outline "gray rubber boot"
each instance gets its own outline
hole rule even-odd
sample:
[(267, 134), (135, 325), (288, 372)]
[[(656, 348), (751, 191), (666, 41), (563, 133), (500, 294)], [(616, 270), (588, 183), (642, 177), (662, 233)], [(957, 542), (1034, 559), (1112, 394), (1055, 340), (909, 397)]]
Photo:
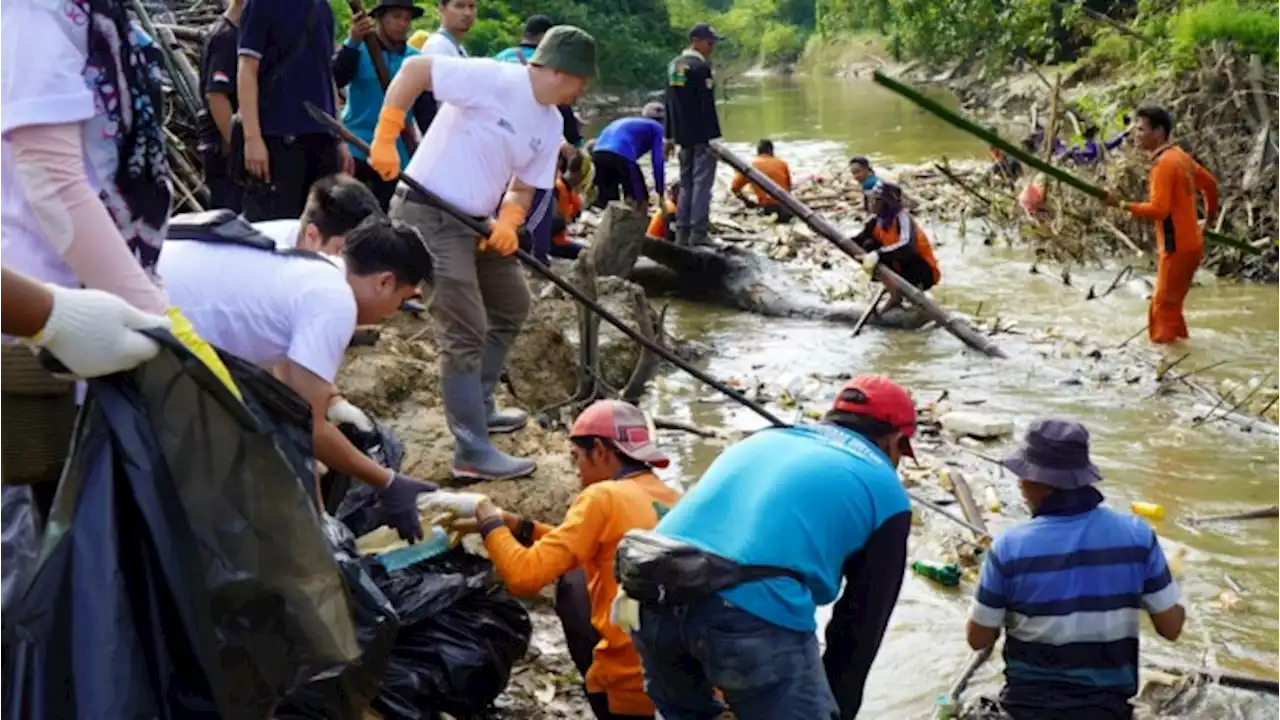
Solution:
[(504, 409), (500, 410), (496, 407), (495, 394), (496, 388), (506, 356), (506, 349), (488, 340), (484, 348), (481, 367), (481, 384), (486, 414), (486, 423), (489, 434), (504, 434), (519, 431), (526, 426), (529, 414), (518, 408)]
[(440, 379), (448, 426), (455, 439), (455, 448), (452, 465), (453, 477), (466, 483), (484, 480), (513, 479), (533, 474), (537, 465), (531, 460), (513, 457), (499, 451), (490, 442), (485, 420), (485, 410), (479, 372), (474, 373), (445, 375)]
[(707, 232), (691, 232), (689, 238), (688, 244), (695, 247), (700, 246), (707, 246), (712, 244), (712, 243)]
[(677, 229), (675, 235), (675, 244), (682, 246), (689, 246), (690, 234), (688, 230)]

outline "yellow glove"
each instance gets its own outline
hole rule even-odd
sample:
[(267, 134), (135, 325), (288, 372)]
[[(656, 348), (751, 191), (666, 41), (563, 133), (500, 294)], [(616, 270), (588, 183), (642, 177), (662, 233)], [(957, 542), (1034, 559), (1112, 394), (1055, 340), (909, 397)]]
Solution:
[(370, 167), (385, 181), (393, 180), (401, 173), (400, 158), (397, 142), (406, 124), (406, 111), (388, 104), (382, 107), (374, 134), (367, 160)]
[(196, 333), (190, 322), (177, 307), (170, 307), (167, 314), (171, 322), (171, 333), (177, 339), (209, 368), (214, 374), (239, 400), (243, 399), (238, 388), (232, 380), (230, 373), (213, 348)]
[(508, 256), (514, 253), (518, 247), (518, 231), (526, 216), (526, 210), (515, 203), (505, 203), (501, 208), (497, 218), (493, 223), (489, 237), (478, 244), (481, 251), (492, 250), (504, 256)]

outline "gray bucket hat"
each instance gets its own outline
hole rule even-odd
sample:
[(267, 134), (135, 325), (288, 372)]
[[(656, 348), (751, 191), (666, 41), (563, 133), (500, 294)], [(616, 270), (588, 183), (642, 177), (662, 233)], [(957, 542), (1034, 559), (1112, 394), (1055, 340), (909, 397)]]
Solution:
[(1022, 445), (1016, 454), (1003, 460), (1002, 465), (1020, 478), (1066, 490), (1071, 490), (1091, 485), (1103, 479), (1099, 470), (1091, 461), (1089, 455), (1089, 432), (1082, 424), (1072, 421), (1048, 418), (1035, 421), (1027, 431)]
[(545, 66), (571, 75), (593, 79), (597, 74), (597, 44), (594, 37), (578, 27), (567, 25), (559, 25), (552, 28), (546, 32), (529, 61), (530, 65)]

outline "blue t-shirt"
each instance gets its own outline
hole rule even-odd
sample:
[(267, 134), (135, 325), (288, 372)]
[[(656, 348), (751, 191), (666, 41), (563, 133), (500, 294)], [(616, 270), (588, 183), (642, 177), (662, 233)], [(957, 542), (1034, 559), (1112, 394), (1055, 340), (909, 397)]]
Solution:
[[(258, 104), (261, 131), (264, 136), (284, 136), (326, 133), (327, 129), (309, 116), (302, 103), (310, 102), (330, 114), (336, 112), (331, 61), (334, 48), (334, 27), (332, 11), (326, 0), (247, 0), (240, 15), (239, 54), (258, 58), (260, 62), (258, 74), (259, 92)], [(304, 38), (308, 14), (315, 12), (312, 32)], [(304, 43), (300, 48), (294, 48), (299, 42)]]
[(1098, 506), (1083, 511), (1040, 515), (1000, 535), (985, 558), (973, 609), (972, 620), (983, 627), (1006, 629), (1005, 660), (1008, 691), (1040, 696), (1046, 685), (1083, 686), (1093, 692), (1112, 692), (1127, 698), (1137, 693), (1140, 620), (1143, 612), (1160, 613), (1176, 604), (1180, 592), (1170, 573), (1154, 530), (1139, 518)]
[[(804, 585), (787, 576), (746, 583), (719, 593), (728, 602), (775, 625), (803, 632), (816, 630), (815, 607), (833, 602), (839, 592), (843, 567), (889, 519), (910, 511), (909, 500), (893, 466), (881, 450), (861, 436), (836, 426), (823, 424), (761, 431), (724, 451), (685, 496), (660, 522), (655, 531), (740, 563), (793, 569), (805, 579)], [(901, 580), (901, 564), (892, 571)]]
[[(385, 95), (364, 41), (354, 46), (348, 40), (343, 52), (356, 51), (359, 55), (355, 74), (348, 86), (347, 102), (343, 110), (342, 119), (344, 125), (367, 143), (371, 143), (380, 115)], [(390, 77), (394, 78), (406, 58), (419, 54), (418, 50), (406, 44), (402, 49), (384, 48), (382, 53)], [(408, 151), (402, 140), (397, 142), (402, 167), (407, 166), (409, 159)], [(350, 144), (353, 157), (363, 159), (367, 154)], [(408, 123), (410, 111), (406, 111), (406, 123)]]
[(520, 45), (507, 48), (494, 55), (494, 59), (502, 62), (526, 64), (532, 56), (537, 46), (525, 45)]
[(647, 152), (651, 155), (655, 186), (660, 194), (665, 187), (664, 180), (663, 150), (664, 130), (662, 123), (652, 119), (641, 117), (628, 117), (615, 120), (607, 125), (601, 132), (596, 141), (595, 150), (611, 152), (635, 162)]

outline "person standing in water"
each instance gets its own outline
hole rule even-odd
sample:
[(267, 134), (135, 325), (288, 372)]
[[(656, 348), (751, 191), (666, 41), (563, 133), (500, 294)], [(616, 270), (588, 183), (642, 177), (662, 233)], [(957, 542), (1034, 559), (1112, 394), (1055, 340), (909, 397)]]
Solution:
[(1107, 204), (1127, 209), (1131, 215), (1154, 221), (1157, 251), (1157, 280), (1150, 302), (1148, 318), (1148, 337), (1153, 344), (1169, 344), (1188, 337), (1189, 333), (1183, 312), (1183, 304), (1203, 255), (1203, 226), (1197, 218), (1197, 193), (1205, 196), (1206, 218), (1216, 217), (1218, 209), (1218, 184), (1215, 177), (1182, 149), (1170, 141), (1173, 119), (1164, 108), (1149, 106), (1136, 110), (1137, 121), (1134, 130), (1137, 145), (1149, 154), (1151, 161), (1148, 202), (1123, 202), (1115, 193), (1107, 193)]

